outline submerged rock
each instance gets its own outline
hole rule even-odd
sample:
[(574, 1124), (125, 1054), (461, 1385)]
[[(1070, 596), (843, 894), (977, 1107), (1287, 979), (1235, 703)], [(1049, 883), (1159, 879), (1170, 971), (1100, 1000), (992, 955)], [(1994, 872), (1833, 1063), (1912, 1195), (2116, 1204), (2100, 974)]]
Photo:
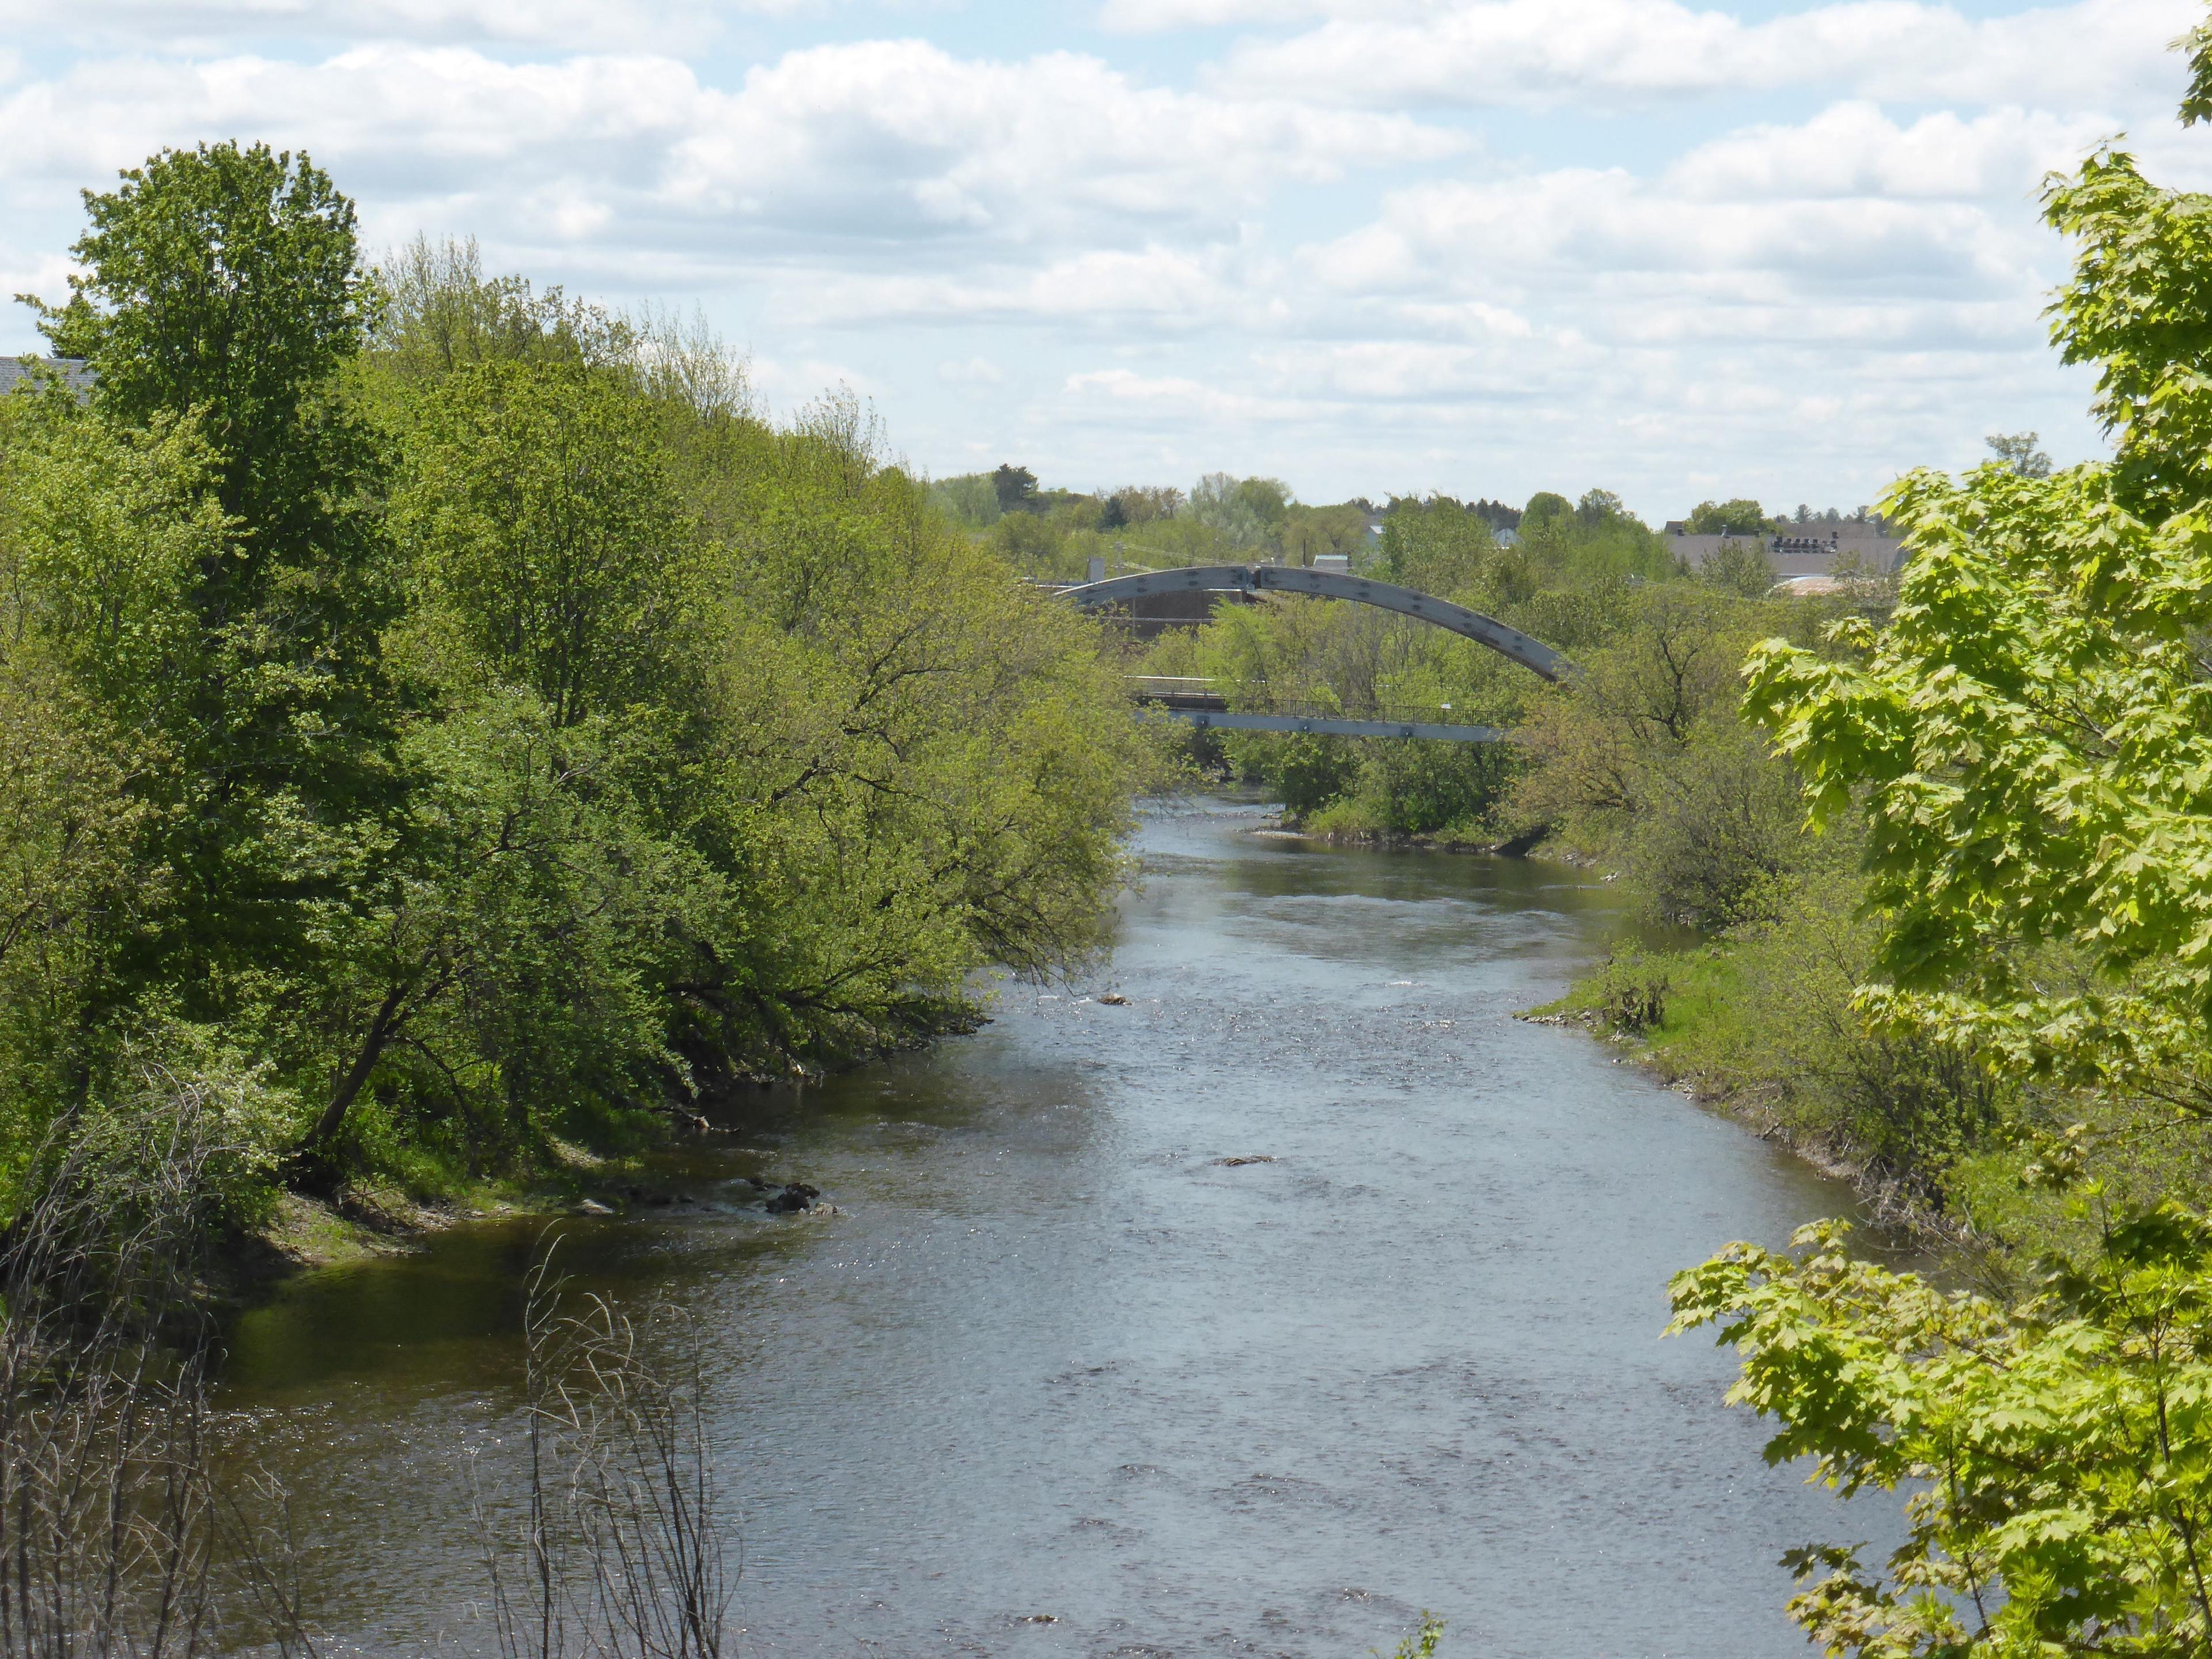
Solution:
[(802, 1182), (790, 1182), (767, 1200), (765, 1207), (770, 1213), (785, 1214), (807, 1211), (820, 1195), (819, 1189)]

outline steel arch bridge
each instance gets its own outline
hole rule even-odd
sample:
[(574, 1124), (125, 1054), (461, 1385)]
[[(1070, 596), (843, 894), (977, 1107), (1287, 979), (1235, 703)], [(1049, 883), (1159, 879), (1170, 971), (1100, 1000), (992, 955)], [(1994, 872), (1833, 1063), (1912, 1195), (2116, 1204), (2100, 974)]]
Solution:
[[(1577, 672), (1573, 662), (1541, 641), (1480, 612), (1412, 589), (1363, 577), (1296, 566), (1195, 566), (1115, 577), (1062, 590), (1061, 597), (1088, 611), (1123, 604), (1150, 595), (1191, 592), (1279, 592), (1350, 600), (1414, 617), (1477, 641), (1553, 684), (1568, 679)], [(1346, 735), (1422, 738), (1464, 742), (1504, 741), (1505, 734), (1492, 728), (1390, 721), (1363, 721), (1238, 713), (1167, 705), (1165, 712), (1200, 725), (1237, 729), (1322, 732)]]

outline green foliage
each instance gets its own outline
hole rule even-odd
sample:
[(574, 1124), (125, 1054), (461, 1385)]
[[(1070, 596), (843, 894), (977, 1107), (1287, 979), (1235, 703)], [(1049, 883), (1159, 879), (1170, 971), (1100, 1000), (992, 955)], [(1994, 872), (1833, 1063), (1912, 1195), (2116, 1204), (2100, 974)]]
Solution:
[(2095, 364), (2098, 378), (2092, 408), (2115, 442), (2115, 463), (2097, 471), (2109, 477), (2115, 503), (2154, 526), (2204, 499), (2203, 459), (2212, 431), (2212, 397), (2206, 393), (2206, 373), (2212, 365), (2212, 325), (2204, 306), (2212, 294), (2212, 236), (2208, 236), (2206, 196), (2159, 188), (2142, 177), (2130, 155), (2107, 148), (2090, 157), (2072, 178), (2054, 175), (2045, 186), (2045, 220), (2079, 245), (2071, 281), (2054, 296), (2053, 335), (2065, 362)]
[(1394, 501), (1385, 517), (1379, 557), (1379, 572), (1388, 581), (1443, 597), (1453, 598), (1489, 589), (1498, 552), (1489, 525), (1451, 497), (1437, 496), (1424, 500), (1405, 498)]
[(2021, 476), (2032, 478), (2048, 477), (2053, 466), (2050, 456), (2038, 447), (2039, 434), (2031, 431), (2015, 434), (1992, 434), (1985, 439), (1986, 446), (1998, 460)]
[[(1890, 505), (1917, 547), (1888, 629), (1846, 632), (1853, 657), (1837, 661), (1773, 641), (1753, 659), (1751, 703), (1804, 771), (1818, 815), (1864, 811), (1869, 822), (1874, 902), (1888, 917), (1870, 998), (1896, 1016), (1927, 1022), (2027, 1070), (2079, 1082), (2113, 1082), (2195, 1099), (2212, 994), (2212, 884), (2203, 881), (2212, 713), (2195, 649), (2212, 585), (2200, 519), (2187, 514), (2154, 529), (2118, 503), (2113, 471), (2082, 467), (2044, 481), (1988, 465), (1960, 483), (1929, 473), (1912, 474), (1893, 494)], [(2079, 952), (2091, 975), (2053, 981), (2036, 970), (2039, 952), (2053, 945)]]
[[(1626, 583), (1668, 580), (1676, 574), (1674, 559), (1662, 538), (1627, 511), (1612, 492), (1593, 489), (1571, 510), (1560, 496), (1538, 496), (1523, 514), (1509, 576), (1492, 586), (1492, 602), (1503, 606), (1528, 604), (1542, 595), (1601, 592)], [(1538, 501), (1559, 502), (1559, 507), (1534, 511)]]
[(63, 394), (14, 398), (0, 410), (0, 1208), (49, 1125), (121, 1123), (149, 1064), (254, 1125), (234, 1213), (276, 1173), (320, 1183), (376, 1167), (414, 1179), (527, 1165), (556, 1134), (610, 1147), (635, 1142), (661, 1109), (732, 1081), (834, 1064), (971, 1022), (977, 971), (1051, 972), (1098, 947), (1135, 781), (1153, 763), (1084, 618), (1027, 588), (930, 507), (927, 489), (885, 461), (872, 412), (839, 393), (779, 431), (756, 417), (738, 363), (694, 325), (608, 313), (479, 270), (473, 246), (416, 242), (372, 281), (356, 262), (350, 206), (306, 162), (225, 146), (161, 156), (92, 206), (76, 295), (47, 324), (100, 373), (89, 409)]
[[(1365, 719), (1414, 718), (1471, 724), (1504, 723), (1524, 673), (1473, 641), (1370, 607), (1345, 602), (1290, 599), (1258, 605), (1224, 607), (1188, 647), (1157, 653), (1149, 672), (1195, 672), (1223, 688), (1233, 708), (1264, 713), (1301, 713)], [(1251, 732), (1223, 733), (1223, 749), (1239, 774), (1277, 790), (1289, 810), (1323, 829), (1408, 834), (1476, 833), (1512, 773), (1511, 756), (1495, 747)]]
[(1747, 599), (1761, 599), (1771, 591), (1779, 577), (1763, 539), (1757, 537), (1732, 536), (1709, 554), (1697, 572), (1700, 580), (1718, 590)]
[(1364, 561), (1370, 542), (1367, 513), (1358, 506), (1350, 503), (1328, 507), (1290, 506), (1277, 536), (1285, 563), (1310, 567), (1318, 556), (1340, 554), (1356, 565)]
[(1605, 1029), (1633, 1036), (1646, 1033), (1662, 1024), (1674, 981), (1663, 958), (1653, 958), (1632, 948), (1614, 950), (1595, 973), (1577, 987), (1577, 1000)]
[(1027, 467), (1017, 467), (1009, 463), (1002, 463), (990, 477), (997, 504), (1001, 513), (1010, 513), (1029, 509), (1036, 501), (1038, 480)]
[(1696, 926), (1723, 928), (1762, 915), (1776, 879), (1804, 858), (1796, 779), (1736, 718), (1737, 667), (1749, 645), (1780, 611), (1686, 583), (1675, 583), (1639, 588), (1626, 605), (1626, 620), (1602, 644), (1581, 653), (1582, 672), (1571, 684), (1545, 695), (1533, 705), (1522, 735), (1529, 766), (1515, 793), (1510, 815), (1523, 825), (1549, 825), (1569, 844), (1617, 859), (1632, 872), (1661, 916)]
[(931, 499), (957, 526), (973, 531), (988, 530), (1004, 514), (990, 473), (971, 473), (937, 481), (932, 487)]
[(1573, 507), (1564, 496), (1554, 492), (1542, 491), (1532, 495), (1522, 509), (1519, 532), (1524, 536), (1534, 535), (1565, 524), (1573, 517)]
[(1820, 862), (1797, 855), (1810, 868), (1780, 880), (1764, 896), (1763, 918), (1735, 927), (1723, 942), (1662, 956), (1631, 956), (1629, 981), (1657, 981), (1669, 988), (1659, 1018), (1641, 1024), (1618, 1013), (1620, 970), (1607, 967), (1578, 984), (1571, 1000), (1610, 1026), (1649, 1036), (1653, 1059), (1668, 1076), (1692, 1079), (1702, 1095), (1729, 1100), (1735, 1110), (1852, 1164), (1929, 1209), (1969, 1213), (1979, 1226), (1989, 1218), (1966, 1204), (1955, 1173), (1967, 1162), (2002, 1146), (2021, 1111), (2020, 1091), (1970, 1055), (1920, 1030), (1869, 1021), (1853, 1000), (1870, 966), (1877, 929), (1859, 910), (1864, 888), (1846, 848), (1819, 848)]
[(1790, 1603), (1791, 1616), (1825, 1651), (1871, 1656), (2178, 1655), (2202, 1651), (2212, 1636), (2204, 1550), (2212, 1517), (2212, 1230), (2202, 1218), (2170, 1206), (2108, 1227), (2087, 1263), (2054, 1271), (2035, 1300), (2011, 1310), (1850, 1257), (1841, 1223), (1818, 1223), (1798, 1232), (1795, 1256), (1739, 1243), (1673, 1280), (1674, 1331), (1711, 1326), (1743, 1357), (1743, 1375), (1729, 1396), (1778, 1424), (1767, 1460), (1814, 1459), (1814, 1479), (1844, 1494), (1907, 1488), (1908, 1540), (1881, 1571), (1862, 1565), (1856, 1549), (1814, 1546), (1784, 1558), (1808, 1586)]
[(1183, 511), (1194, 523), (1216, 532), (1229, 545), (1240, 550), (1256, 549), (1273, 544), (1289, 514), (1290, 490), (1279, 480), (1261, 477), (1240, 479), (1218, 472), (1206, 475), (1193, 487)]
[(107, 194), (83, 193), (90, 228), (71, 249), (85, 272), (70, 277), (71, 301), (63, 308), (42, 307), (42, 329), (61, 356), (86, 358), (95, 374), (94, 403), (119, 425), (144, 426), (158, 416), (198, 410), (215, 458), (223, 506), (267, 541), (289, 527), (292, 514), (314, 512), (328, 465), (313, 406), (319, 387), (356, 351), (372, 294), (356, 263), (354, 207), (307, 158), (225, 143), (190, 151), (163, 151)]
[(1445, 1621), (1424, 1613), (1418, 1630), (1403, 1638), (1394, 1652), (1391, 1659), (1432, 1659), (1445, 1628)]
[(1686, 522), (1686, 533), (1696, 535), (1723, 535), (1759, 537), (1767, 532), (1771, 525), (1760, 502), (1745, 498), (1736, 498), (1724, 502), (1704, 501), (1692, 510)]
[(491, 362), (452, 374), (422, 397), (409, 440), (410, 466), (392, 503), (392, 530), (409, 553), (426, 622), (445, 622), (461, 633), (460, 647), (500, 681), (531, 687), (559, 726), (649, 700), (676, 675), (697, 614), (696, 588), (712, 565), (696, 550), (696, 531), (678, 504), (659, 442), (659, 413), (617, 379), (585, 368)]
[[(1889, 617), (1839, 617), (1824, 641), (1768, 640), (1750, 658), (1747, 707), (1795, 762), (1817, 823), (1864, 845), (1863, 884), (1739, 946), (1729, 965), (1740, 977), (1759, 974), (1762, 951), (1796, 959), (1765, 972), (1776, 1069), (1830, 1070), (1832, 1091), (1859, 1099), (1854, 1139), (1898, 1152), (1978, 1219), (2071, 1249), (2046, 1265), (2041, 1294), (2008, 1308), (1850, 1260), (1832, 1223), (1802, 1233), (1797, 1260), (1739, 1244), (1675, 1280), (1676, 1328), (1717, 1323), (1745, 1358), (1736, 1398), (1781, 1423), (1770, 1458), (1815, 1457), (1819, 1477), (1843, 1490), (1917, 1488), (1905, 1505), (1911, 1537), (1883, 1573), (1834, 1547), (1800, 1552), (1796, 1618), (1829, 1652), (1882, 1655), (2199, 1653), (2212, 1642), (2204, 1550), (2212, 1225), (2181, 1200), (2204, 1192), (2212, 1095), (2212, 718), (2203, 645), (2212, 635), (2212, 401), (2206, 198), (2154, 188), (2126, 155), (2106, 149), (2045, 188), (2049, 222), (2078, 243), (2074, 274), (2051, 308), (2063, 356), (2098, 368), (2097, 411), (2114, 439), (2113, 461), (2052, 473), (2030, 434), (1991, 438), (1998, 459), (1958, 479), (1923, 470), (1899, 482), (1884, 504), (1912, 546)], [(2192, 33), (2189, 122), (2206, 113), (2207, 35)], [(2079, 1192), (2063, 1226), (2050, 1191)]]

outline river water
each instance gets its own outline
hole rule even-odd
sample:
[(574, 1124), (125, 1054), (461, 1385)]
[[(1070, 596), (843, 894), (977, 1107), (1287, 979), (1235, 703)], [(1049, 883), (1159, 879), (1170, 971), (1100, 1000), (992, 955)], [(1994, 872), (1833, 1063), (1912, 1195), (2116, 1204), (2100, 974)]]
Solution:
[[(1797, 1655), (1781, 1550), (1891, 1529), (1761, 1462), (1759, 1425), (1720, 1404), (1732, 1366), (1704, 1337), (1661, 1341), (1667, 1275), (1736, 1237), (1779, 1243), (1800, 1221), (1851, 1207), (1846, 1192), (1640, 1075), (1578, 1033), (1516, 1023), (1510, 1012), (1551, 996), (1624, 925), (1612, 896), (1572, 869), (1535, 862), (1313, 848), (1254, 835), (1257, 811), (1216, 804), (1152, 817), (1111, 968), (1077, 989), (1007, 986), (985, 1030), (817, 1087), (745, 1104), (713, 1148), (674, 1155), (659, 1178), (693, 1202), (633, 1219), (566, 1223), (562, 1256), (579, 1285), (633, 1303), (672, 1296), (706, 1333), (726, 1490), (741, 1516), (740, 1650), (760, 1655), (1359, 1655), (1391, 1646), (1425, 1608), (1448, 1620), (1445, 1658)], [(227, 1396), (295, 1493), (338, 1645), (383, 1652), (486, 1647), (463, 1454), (494, 1494), (515, 1472), (519, 1280), (538, 1229), (510, 1223), (459, 1227), (410, 1257), (305, 1276), (236, 1327)], [(804, 1177), (842, 1214), (770, 1217), (738, 1174)]]

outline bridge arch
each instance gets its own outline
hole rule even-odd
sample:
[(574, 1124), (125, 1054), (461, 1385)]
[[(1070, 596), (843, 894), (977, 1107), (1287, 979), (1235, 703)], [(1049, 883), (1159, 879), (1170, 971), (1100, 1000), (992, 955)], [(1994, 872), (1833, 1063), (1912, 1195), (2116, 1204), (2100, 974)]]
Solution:
[(1121, 604), (1151, 594), (1196, 591), (1285, 592), (1367, 604), (1425, 621), (1481, 643), (1551, 682), (1561, 682), (1577, 672), (1571, 660), (1540, 641), (1480, 612), (1408, 588), (1361, 577), (1293, 566), (1224, 566), (1193, 567), (1115, 577), (1063, 590), (1060, 596), (1087, 610)]

